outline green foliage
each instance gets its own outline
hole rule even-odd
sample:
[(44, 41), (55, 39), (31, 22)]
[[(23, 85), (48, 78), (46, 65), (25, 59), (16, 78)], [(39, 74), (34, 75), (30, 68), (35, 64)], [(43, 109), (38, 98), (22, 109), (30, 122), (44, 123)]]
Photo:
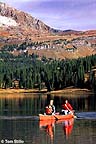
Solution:
[[(76, 87), (83, 88), (85, 87), (84, 78), (84, 74), (88, 72), (92, 69), (93, 66), (96, 66), (96, 55), (93, 55), (88, 57), (70, 60), (52, 60), (45, 59), (47, 58), (43, 56), (41, 60), (38, 60), (38, 56), (34, 54), (30, 55), (27, 55), (27, 56), (23, 54), (18, 56), (14, 56), (4, 51), (0, 53), (0, 88), (8, 88), (12, 87), (13, 80), (17, 80), (19, 83), (19, 88), (23, 88), (27, 89), (32, 88), (36, 88), (41, 89), (47, 87), (48, 91), (60, 89), (70, 86), (74, 86)], [(95, 74), (90, 72), (90, 78), (88, 83), (87, 84), (91, 89), (95, 89), (96, 85), (96, 81)], [(22, 46), (24, 48), (22, 44), (20, 47)]]

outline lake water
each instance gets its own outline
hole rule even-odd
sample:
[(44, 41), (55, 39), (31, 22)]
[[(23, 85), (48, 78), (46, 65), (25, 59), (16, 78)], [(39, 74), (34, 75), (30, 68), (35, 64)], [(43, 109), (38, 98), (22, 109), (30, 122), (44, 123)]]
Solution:
[[(26, 93), (24, 94), (0, 94), (0, 142), (3, 143), (14, 143), (35, 144), (95, 144), (96, 142), (96, 95), (94, 94), (90, 94), (82, 95), (84, 94), (65, 95), (65, 94), (53, 96), (48, 95), (44, 94), (36, 94)], [(77, 117), (76, 119), (71, 119), (68, 121), (51, 121), (43, 122), (43, 123), (38, 120), (38, 114), (44, 112), (44, 106), (48, 104), (50, 99), (54, 99), (54, 104), (56, 108), (57, 111), (60, 111), (61, 107), (60, 109), (62, 102), (67, 98), (73, 106), (75, 110)]]

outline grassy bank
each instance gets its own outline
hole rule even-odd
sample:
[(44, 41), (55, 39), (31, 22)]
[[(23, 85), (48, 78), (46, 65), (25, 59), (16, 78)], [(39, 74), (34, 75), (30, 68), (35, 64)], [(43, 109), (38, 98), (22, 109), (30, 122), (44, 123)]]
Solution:
[(48, 91), (45, 89), (41, 90), (35, 89), (0, 89), (0, 93), (43, 93)]
[(39, 89), (0, 89), (0, 93), (7, 93), (5, 94), (10, 93), (44, 93), (50, 94), (54, 94), (58, 93), (56, 94), (61, 93), (84, 93), (88, 92), (86, 93), (91, 92), (91, 91), (87, 89), (83, 89), (77, 88), (69, 87), (61, 90), (51, 91), (52, 92), (47, 92), (47, 89), (37, 90)]

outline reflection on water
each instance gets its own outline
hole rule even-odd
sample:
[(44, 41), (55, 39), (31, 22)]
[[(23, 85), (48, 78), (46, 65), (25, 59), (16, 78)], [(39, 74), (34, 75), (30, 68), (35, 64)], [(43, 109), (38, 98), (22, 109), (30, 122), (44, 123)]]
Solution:
[(54, 138), (55, 132), (56, 134), (55, 125), (60, 124), (62, 124), (61, 128), (62, 126), (62, 131), (64, 134), (66, 139), (68, 139), (72, 132), (74, 121), (74, 120), (72, 117), (71, 119), (65, 120), (57, 120), (59, 121), (54, 120), (44, 121), (40, 121), (39, 124), (40, 130), (42, 130), (46, 131), (46, 132), (50, 137), (51, 140), (55, 139)]
[(67, 143), (65, 144), (95, 144), (96, 140), (96, 122), (94, 119), (93, 121), (89, 120), (75, 120), (74, 124), (73, 129), (71, 132), (70, 136), (66, 140), (65, 133), (63, 130), (63, 123), (59, 123), (54, 125), (53, 129), (54, 133), (53, 132), (54, 137), (53, 140), (51, 139), (49, 135), (46, 131), (46, 130), (39, 128), (39, 123), (38, 121), (26, 120), (14, 120), (8, 121), (10, 120), (5, 120), (1, 121), (0, 119), (0, 140), (3, 139), (19, 139), (24, 141), (25, 143), (26, 144), (48, 144), (52, 143), (56, 144), (60, 143), (61, 144)]
[(86, 120), (90, 119), (93, 120), (91, 119), (96, 119), (96, 112), (81, 112), (79, 113), (80, 112), (76, 113), (77, 118), (80, 119), (88, 119)]
[(46, 131), (46, 132), (50, 137), (52, 141), (54, 137), (54, 130), (55, 124), (55, 120), (51, 120), (47, 121), (46, 120), (44, 121), (39, 121), (39, 126), (41, 131), (42, 130)]
[(67, 120), (63, 122), (63, 128), (66, 139), (68, 139), (72, 132), (74, 121), (73, 117), (72, 119)]
[(24, 116), (31, 115), (29, 116), (34, 115), (38, 115), (36, 114), (40, 113), (41, 108), (44, 108), (45, 102), (45, 101), (46, 95), (43, 100), (42, 97), (43, 96), (38, 95), (34, 94), (36, 95), (28, 94), (20, 94), (20, 95), (19, 97), (17, 93), (17, 98), (15, 93), (15, 96), (11, 94), (8, 94), (10, 95), (0, 97), (0, 115), (8, 116), (21, 115), (19, 116), (23, 115)]
[[(0, 115), (9, 116), (18, 115), (22, 116), (21, 115), (38, 115), (40, 113), (44, 112), (44, 108), (46, 104), (47, 104), (51, 97), (54, 99), (54, 104), (56, 108), (57, 111), (60, 111), (61, 107), (61, 105), (64, 101), (66, 98), (66, 97), (62, 96), (64, 95), (60, 96), (56, 96), (52, 97), (53, 96), (41, 94), (22, 94), (18, 95), (18, 93), (16, 98), (16, 94), (3, 95), (0, 94)], [(68, 98), (71, 104), (72, 104), (74, 108), (77, 112), (86, 111), (96, 111), (96, 104), (95, 106), (96, 97), (93, 95), (85, 96), (87, 97), (80, 95), (79, 97), (73, 96), (75, 97), (70, 97), (70, 94), (67, 98)]]
[[(96, 118), (96, 103), (95, 105), (96, 98), (94, 95), (80, 96), (80, 94), (77, 98), (76, 96), (71, 97), (70, 95), (67, 97), (73, 106), (76, 111), (76, 114), (80, 117), (76, 119), (72, 119), (65, 121), (48, 121), (44, 123), (38, 121), (38, 114), (44, 112), (44, 108), (52, 96), (44, 94), (21, 94), (16, 96), (16, 94), (15, 93), (14, 98), (12, 94), (6, 95), (0, 94), (1, 95), (0, 100), (0, 140), (4, 140), (6, 139), (10, 140), (17, 139), (24, 141), (25, 144), (48, 144), (52, 143), (56, 144), (60, 143), (61, 144), (67, 143), (66, 144), (95, 144), (96, 140), (96, 121), (95, 116)], [(55, 96), (53, 97), (55, 106), (57, 111), (60, 111), (61, 106), (62, 102), (67, 98), (62, 93), (62, 96)], [(81, 115), (81, 120), (80, 118)]]

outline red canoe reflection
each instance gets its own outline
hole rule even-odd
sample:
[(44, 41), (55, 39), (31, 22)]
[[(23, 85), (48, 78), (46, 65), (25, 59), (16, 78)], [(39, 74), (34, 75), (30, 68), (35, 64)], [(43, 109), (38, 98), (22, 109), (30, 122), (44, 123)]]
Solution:
[(49, 135), (52, 140), (54, 136), (54, 128), (55, 124), (60, 124), (61, 123), (63, 127), (64, 134), (66, 137), (67, 140), (72, 132), (73, 127), (74, 123), (74, 118), (70, 118), (72, 119), (64, 120), (56, 120), (58, 121), (54, 120), (49, 120), (43, 121), (39, 121), (39, 125), (40, 129), (44, 129), (48, 135)]

